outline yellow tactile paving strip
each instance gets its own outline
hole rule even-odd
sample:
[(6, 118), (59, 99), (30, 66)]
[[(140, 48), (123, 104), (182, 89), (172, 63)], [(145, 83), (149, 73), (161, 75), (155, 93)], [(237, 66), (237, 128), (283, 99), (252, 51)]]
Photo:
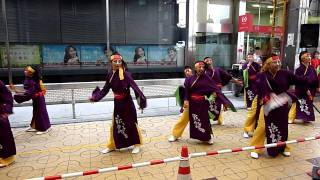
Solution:
[[(172, 116), (145, 118), (139, 120), (140, 126), (145, 130), (144, 137), (145, 144), (140, 154), (133, 155), (127, 150), (119, 152), (115, 152), (105, 155), (98, 152), (103, 149), (109, 132), (110, 121), (61, 125), (53, 126), (52, 130), (47, 134), (43, 135), (37, 135), (25, 132), (20, 129), (14, 129), (18, 153), (15, 164), (0, 170), (0, 180), (22, 179), (47, 175), (53, 175), (95, 169), (140, 162), (148, 161), (152, 159), (161, 159), (176, 156), (180, 153), (180, 147), (187, 144), (190, 152), (201, 152), (205, 151), (236, 147), (248, 146), (249, 140), (242, 138), (242, 127), (246, 114), (246, 110), (241, 110), (237, 113), (229, 112), (225, 112), (225, 126), (214, 126), (215, 142), (212, 146), (199, 143), (196, 141), (188, 139), (189, 133), (187, 128), (182, 139), (174, 143), (168, 143), (167, 138), (170, 134), (172, 126), (178, 118), (178, 116)], [(320, 157), (320, 141), (311, 141), (303, 144), (293, 145), (292, 152), (292, 156), (287, 158), (280, 156), (276, 158), (261, 157), (258, 161), (250, 158), (248, 152), (242, 152), (208, 157), (194, 158), (190, 160), (191, 171), (193, 179), (205, 179), (215, 177), (219, 179), (263, 179), (311, 179), (304, 173), (311, 170), (311, 164), (305, 160), (312, 158)], [(71, 179), (156, 179), (176, 179), (178, 167), (178, 162), (109, 173)], [(320, 132), (319, 114), (316, 114), (317, 118), (317, 122), (305, 125), (301, 124), (290, 125), (290, 138), (294, 139), (299, 137), (312, 136)]]

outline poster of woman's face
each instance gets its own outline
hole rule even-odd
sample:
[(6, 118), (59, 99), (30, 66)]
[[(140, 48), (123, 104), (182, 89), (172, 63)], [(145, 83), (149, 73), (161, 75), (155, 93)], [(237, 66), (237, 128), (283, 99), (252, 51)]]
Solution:
[(70, 45), (65, 48), (64, 63), (67, 64), (78, 64), (80, 63), (79, 60), (77, 53), (77, 49), (74, 46)]
[(173, 47), (169, 47), (167, 51), (168, 54), (167, 55), (166, 61), (171, 61), (169, 62), (177, 61), (177, 50)]
[(135, 49), (134, 62), (134, 63), (139, 64), (143, 64), (147, 63), (147, 60), (145, 56), (145, 52), (144, 48), (140, 47), (136, 47)]

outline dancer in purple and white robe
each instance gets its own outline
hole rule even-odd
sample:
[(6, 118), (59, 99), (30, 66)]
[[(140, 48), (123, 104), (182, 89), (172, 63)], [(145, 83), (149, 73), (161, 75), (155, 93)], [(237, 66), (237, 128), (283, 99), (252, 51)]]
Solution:
[(13, 98), (11, 92), (6, 88), (5, 84), (1, 81), (0, 82), (0, 168), (5, 167), (11, 164), (15, 161), (16, 149), (14, 138), (12, 133), (8, 116), (13, 113)]
[[(206, 67), (205, 74), (206, 74), (211, 78), (213, 79), (217, 87), (221, 90), (223, 89), (221, 88), (231, 82), (239, 84), (243, 84), (240, 81), (234, 78), (228, 73), (222, 69), (218, 67), (214, 67), (213, 64), (213, 59), (210, 57), (205, 57), (204, 60)], [(236, 111), (232, 103), (225, 96), (224, 100), (225, 98), (228, 102), (223, 102), (218, 99), (216, 101), (212, 101), (210, 104), (210, 112), (214, 115), (214, 119), (213, 120), (218, 122), (219, 125), (223, 125), (223, 115), (222, 107), (223, 105), (225, 111), (229, 108), (230, 108), (234, 111)]]
[(302, 85), (296, 85), (295, 88), (295, 96), (296, 94), (298, 100), (292, 104), (289, 114), (289, 123), (294, 123), (295, 119), (299, 119), (303, 120), (303, 122), (307, 123), (313, 121), (315, 121), (315, 116), (313, 108), (313, 99), (315, 96), (319, 83), (316, 71), (310, 64), (311, 56), (308, 52), (304, 51), (302, 53), (301, 51), (299, 58), (300, 62), (300, 66), (296, 70), (295, 74), (299, 76), (302, 76), (308, 79), (312, 83), (308, 86)]
[(93, 92), (90, 101), (97, 102), (107, 95), (110, 89), (113, 91), (114, 97), (114, 109), (112, 125), (110, 128), (110, 134), (108, 143), (107, 148), (102, 151), (102, 153), (107, 153), (117, 149), (126, 148), (131, 146), (135, 146), (131, 153), (135, 154), (140, 152), (140, 147), (143, 143), (141, 133), (138, 125), (136, 109), (132, 98), (130, 94), (130, 88), (132, 88), (135, 94), (140, 109), (146, 108), (146, 98), (133, 79), (130, 73), (124, 70), (124, 64), (122, 58), (120, 54), (111, 55), (112, 70), (108, 73), (106, 78), (106, 82), (102, 90), (98, 86)]

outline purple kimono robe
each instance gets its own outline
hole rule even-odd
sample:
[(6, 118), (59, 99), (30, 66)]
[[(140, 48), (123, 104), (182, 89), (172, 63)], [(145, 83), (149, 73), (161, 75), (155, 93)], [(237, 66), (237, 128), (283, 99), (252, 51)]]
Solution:
[[(232, 78), (232, 76), (221, 68), (215, 67), (217, 68), (211, 69), (207, 69), (205, 73), (211, 78), (213, 79), (217, 87), (221, 90), (221, 88), (229, 83)], [(215, 116), (213, 120), (216, 121), (217, 121), (219, 117), (221, 112), (221, 108), (222, 104), (227, 106), (229, 107), (233, 107), (233, 106), (230, 100), (229, 100), (222, 94), (220, 95), (225, 97), (223, 97), (219, 98), (212, 102), (210, 102), (209, 109), (211, 113)]]
[(1, 116), (4, 114), (12, 114), (13, 104), (13, 100), (11, 92), (5, 86), (1, 80), (0, 82), (0, 158), (4, 158), (3, 159), (7, 158), (16, 154), (16, 148), (14, 138), (13, 136), (8, 118)]
[(253, 61), (249, 67), (248, 66), (248, 62), (242, 66), (242, 68), (243, 70), (248, 69), (248, 86), (245, 90), (246, 104), (247, 108), (251, 108), (252, 102), (254, 98), (256, 95), (257, 90), (256, 77), (258, 72), (260, 72), (261, 67), (258, 63), (254, 62)]
[(19, 93), (14, 95), (14, 100), (18, 103), (22, 103), (28, 101), (32, 98), (33, 111), (33, 115), (32, 120), (30, 126), (38, 131), (42, 131), (43, 132), (49, 129), (51, 126), (46, 106), (45, 98), (42, 92), (41, 91), (39, 83), (37, 82), (32, 78), (27, 77), (24, 82), (24, 88), (25, 92), (23, 94), (19, 94)]
[[(305, 67), (302, 63), (299, 68), (296, 69), (296, 75), (305, 77), (306, 79), (307, 77), (310, 82), (311, 80), (311, 84), (308, 85), (310, 86), (300, 85), (296, 85), (295, 88), (295, 95), (297, 96), (298, 100), (296, 103), (296, 119), (302, 119), (305, 121), (315, 121), (315, 117), (313, 107), (313, 97), (315, 96), (316, 92), (316, 88), (317, 88), (319, 84), (317, 74), (315, 70), (312, 66)], [(308, 89), (311, 93), (312, 98), (311, 96), (310, 98), (307, 94)]]
[[(279, 70), (274, 77), (270, 72), (263, 72), (257, 81), (259, 86), (258, 92), (259, 96), (263, 99), (263, 103), (264, 105), (269, 101), (270, 97), (270, 93), (274, 93), (278, 95), (282, 93), (286, 93), (293, 98), (295, 97), (287, 92), (291, 84), (292, 85), (307, 85), (308, 81), (304, 78), (294, 75), (292, 72), (284, 70)], [(267, 143), (275, 143), (281, 141), (288, 141), (288, 119), (289, 107), (288, 103), (284, 105), (270, 111), (269, 114), (264, 116), (265, 120), (266, 134)], [(278, 147), (274, 148), (268, 148), (267, 151), (270, 156), (277, 156), (279, 153), (284, 151), (285, 147)]]
[(218, 67), (216, 67), (213, 69), (208, 68), (206, 71), (206, 74), (210, 77), (216, 82), (217, 86), (221, 88), (229, 83), (232, 78), (232, 76), (228, 73), (222, 69)]
[(107, 74), (105, 86), (101, 90), (97, 87), (92, 94), (92, 98), (95, 102), (99, 101), (106, 96), (111, 88), (115, 96), (114, 101), (113, 128), (113, 134), (115, 145), (117, 149), (125, 148), (136, 144), (140, 144), (139, 134), (137, 128), (137, 116), (136, 109), (134, 103), (130, 94), (130, 87), (133, 89), (139, 105), (142, 109), (146, 107), (146, 99), (145, 97), (132, 78), (130, 73), (126, 71), (124, 73), (124, 79), (122, 80), (119, 79), (118, 70), (114, 73), (112, 71)]
[(214, 81), (210, 77), (205, 74), (200, 76), (194, 75), (186, 79), (184, 84), (185, 88), (185, 100), (189, 100), (189, 108), (190, 130), (190, 138), (197, 139), (201, 141), (209, 141), (211, 138), (212, 131), (208, 113), (209, 109), (209, 102), (205, 98), (205, 96), (210, 96), (213, 92), (219, 93), (220, 91), (216, 86)]

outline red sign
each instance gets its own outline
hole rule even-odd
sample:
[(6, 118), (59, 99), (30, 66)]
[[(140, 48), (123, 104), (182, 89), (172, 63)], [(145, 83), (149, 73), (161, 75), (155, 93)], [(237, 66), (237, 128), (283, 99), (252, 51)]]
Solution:
[(238, 22), (238, 32), (251, 32), (253, 29), (253, 15), (248, 13), (247, 14), (240, 16), (239, 15)]
[[(239, 15), (238, 22), (238, 32), (247, 32), (260, 33), (264, 33), (271, 34), (272, 32), (272, 26), (263, 26), (253, 25), (253, 14), (247, 13), (247, 14), (240, 16)], [(275, 28), (275, 34), (282, 34), (283, 32), (283, 27), (278, 26), (276, 27)]]
[[(255, 26), (257, 25), (253, 26), (253, 31), (250, 32), (261, 33), (266, 33), (271, 34), (272, 32), (272, 26)], [(278, 34), (282, 34), (283, 32), (283, 28), (279, 26), (275, 27), (275, 33)]]

